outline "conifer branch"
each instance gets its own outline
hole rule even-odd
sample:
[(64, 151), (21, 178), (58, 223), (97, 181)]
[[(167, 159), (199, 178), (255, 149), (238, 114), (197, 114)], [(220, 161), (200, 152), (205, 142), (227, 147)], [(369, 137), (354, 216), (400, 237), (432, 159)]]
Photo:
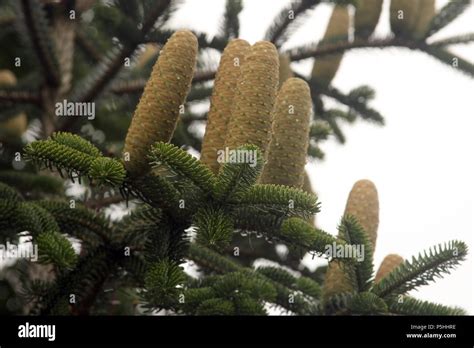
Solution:
[(420, 286), (425, 285), (432, 281), (437, 277), (441, 277), (443, 273), (447, 273), (465, 259), (467, 252), (467, 247), (465, 243), (458, 241), (451, 241), (445, 244), (441, 244), (433, 247), (418, 256), (417, 258), (413, 257), (411, 262), (406, 261), (385, 277), (378, 283), (374, 285), (371, 291), (378, 296), (385, 299), (394, 296), (405, 293)]
[(255, 163), (235, 163), (229, 162), (224, 164), (220, 170), (215, 188), (217, 198), (221, 200), (238, 200), (242, 194), (249, 190), (256, 182), (260, 173), (261, 173), (263, 165), (263, 160), (261, 156), (261, 153), (257, 146), (251, 145), (245, 145), (238, 148), (237, 151), (243, 151), (249, 153), (255, 153)]
[(165, 165), (172, 171), (188, 179), (192, 182), (204, 192), (209, 193), (214, 191), (215, 183), (216, 179), (212, 172), (203, 164), (198, 160), (183, 150), (173, 145), (162, 142), (158, 142), (151, 147), (150, 155), (151, 165), (156, 168), (161, 165)]
[(272, 25), (266, 30), (265, 39), (275, 44), (276, 47), (280, 47), (288, 38), (288, 37), (291, 32), (290, 28), (294, 30), (298, 22), (297, 17), (302, 15), (322, 2), (319, 0), (293, 0), (291, 4), (283, 8), (277, 15), (272, 22)]
[(471, 4), (471, 0), (455, 0), (453, 1), (449, 1), (435, 16), (432, 20), (429, 28), (425, 37), (429, 37), (439, 31), (453, 21), (465, 11)]
[(45, 79), (51, 87), (57, 87), (60, 82), (58, 63), (54, 50), (52, 46), (52, 41), (49, 35), (49, 30), (46, 17), (41, 4), (38, 0), (21, 0), (20, 9), (21, 7), (21, 16), (27, 29), (32, 45), (44, 71)]
[(11, 170), (7, 170), (3, 171), (0, 171), (0, 181), (18, 189), (21, 192), (26, 194), (39, 193), (44, 193), (58, 195), (62, 195), (64, 188), (64, 183), (59, 179), (52, 176), (23, 171)]
[(281, 185), (274, 185), (268, 184), (264, 185), (260, 184), (254, 186), (243, 194), (239, 200), (238, 205), (244, 205), (249, 208), (254, 208), (266, 213), (272, 213), (287, 216), (297, 216), (306, 218), (320, 211), (320, 205), (316, 197), (298, 189), (288, 187)]
[(223, 22), (222, 22), (220, 30), (220, 34), (219, 36), (227, 40), (237, 38), (239, 37), (239, 33), (240, 25), (238, 17), (243, 8), (242, 1), (240, 0), (227, 0), (226, 2)]
[(373, 283), (373, 249), (372, 245), (368, 239), (367, 233), (363, 229), (357, 221), (355, 217), (349, 215), (342, 218), (339, 228), (339, 236), (348, 244), (358, 246), (364, 245), (364, 252), (362, 261), (356, 260), (358, 261), (343, 264), (343, 268), (351, 281), (354, 289), (358, 292), (368, 291)]
[[(199, 265), (201, 266), (219, 273), (235, 272), (239, 271), (244, 272), (250, 277), (263, 277), (259, 279), (263, 279), (268, 280), (275, 288), (278, 293), (274, 302), (288, 310), (301, 315), (305, 315), (318, 314), (318, 310), (317, 303), (308, 302), (303, 296), (289, 289), (283, 285), (273, 281), (266, 277), (239, 265), (233, 261), (208, 249), (193, 243), (189, 247), (188, 257)], [(292, 295), (293, 297), (293, 302), (288, 301)]]
[(468, 44), (473, 42), (474, 40), (474, 33), (470, 33), (468, 34), (457, 35), (443, 39), (441, 39), (431, 42), (430, 45), (432, 47), (439, 47), (451, 45), (462, 44)]
[(430, 315), (443, 316), (452, 315), (457, 316), (462, 315), (466, 315), (466, 312), (462, 309), (458, 307), (450, 307), (439, 304), (426, 301), (417, 300), (411, 297), (405, 296), (402, 301), (397, 300), (399, 299), (390, 300), (388, 308), (390, 312), (399, 315)]
[(31, 91), (23, 90), (19, 90), (15, 88), (8, 88), (2, 87), (0, 90), (0, 102), (8, 104), (8, 103), (17, 104), (24, 103), (28, 104), (41, 105), (41, 99), (39, 93)]

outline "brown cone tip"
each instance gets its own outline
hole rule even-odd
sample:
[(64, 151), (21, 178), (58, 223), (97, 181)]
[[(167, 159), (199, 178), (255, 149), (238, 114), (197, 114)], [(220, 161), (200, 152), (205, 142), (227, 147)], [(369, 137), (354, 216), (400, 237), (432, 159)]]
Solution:
[(382, 279), (388, 275), (395, 269), (404, 262), (404, 259), (400, 256), (396, 254), (388, 254), (383, 260), (376, 274), (375, 280), (375, 284), (381, 281), (381, 279)]

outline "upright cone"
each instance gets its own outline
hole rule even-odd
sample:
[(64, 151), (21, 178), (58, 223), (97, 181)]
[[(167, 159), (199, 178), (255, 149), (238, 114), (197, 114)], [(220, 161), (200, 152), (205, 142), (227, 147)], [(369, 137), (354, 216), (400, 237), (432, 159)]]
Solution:
[(230, 149), (234, 149), (245, 144), (252, 144), (258, 146), (262, 152), (263, 158), (266, 158), (267, 149), (271, 139), (272, 117), (272, 112), (275, 101), (278, 84), (279, 66), (278, 52), (272, 43), (265, 41), (260, 41), (253, 45), (245, 59), (244, 65), (242, 66), (241, 75), (236, 90), (232, 112), (229, 122), (225, 145)]
[(400, 256), (396, 254), (388, 254), (383, 260), (376, 274), (375, 280), (375, 284), (379, 282), (401, 264), (404, 262), (404, 259)]
[(279, 57), (279, 89), (281, 88), (284, 82), (290, 78), (294, 77), (294, 74), (291, 68), (291, 61), (290, 57), (286, 54), (280, 54)]
[(231, 114), (234, 101), (236, 87), (241, 74), (241, 67), (244, 63), (245, 55), (249, 52), (250, 46), (246, 40), (236, 39), (229, 42), (222, 55), (215, 79), (206, 129), (202, 144), (201, 161), (205, 164), (216, 174), (219, 170), (220, 165), (217, 161), (217, 151), (223, 150), (226, 136), (228, 123)]
[[(350, 21), (348, 9), (346, 6), (335, 6), (331, 16), (322, 42), (323, 44), (334, 43), (340, 41), (347, 41)], [(328, 86), (336, 75), (343, 57), (343, 54), (336, 54), (318, 58), (315, 59), (312, 71), (312, 79), (322, 86)]]
[(309, 143), (309, 127), (312, 103), (309, 86), (306, 82), (298, 78), (289, 78), (282, 86), (277, 96), (273, 114), (273, 122), (272, 137), (269, 148), (267, 162), (264, 167), (260, 180), (263, 184), (276, 184), (299, 188), (303, 187), (307, 151)]
[[(375, 248), (377, 235), (379, 206), (377, 191), (375, 186), (370, 180), (360, 180), (355, 183), (350, 193), (348, 198), (344, 215), (351, 215), (355, 217), (367, 233), (369, 239), (375, 251)], [(329, 264), (323, 289), (323, 298), (326, 302), (332, 296), (340, 293), (352, 291), (352, 286), (348, 277), (344, 272), (340, 263), (333, 262)]]
[(351, 215), (355, 217), (367, 234), (367, 235), (375, 251), (377, 237), (377, 233), (379, 221), (379, 205), (377, 189), (373, 183), (369, 180), (359, 180), (354, 185), (349, 195), (346, 206), (345, 215)]
[(374, 31), (379, 21), (383, 3), (383, 0), (358, 0), (356, 4), (356, 8), (354, 20), (355, 36), (357, 38), (361, 38), (366, 39), (370, 37)]
[(149, 78), (135, 112), (125, 140), (124, 154), (129, 154), (130, 160), (125, 162), (126, 168), (134, 175), (141, 175), (149, 169), (147, 156), (150, 146), (157, 141), (166, 142), (170, 141), (176, 126), (179, 114), (179, 108), (184, 102), (191, 85), (196, 63), (198, 47), (197, 39), (192, 32), (183, 30), (173, 34), (164, 46)]
[(418, 15), (418, 10), (420, 5), (420, 1), (422, 2), (427, 0), (391, 0), (390, 9), (390, 23), (392, 32), (397, 36), (403, 36), (408, 37), (412, 36), (417, 23)]
[(413, 37), (417, 39), (421, 39), (425, 37), (429, 28), (431, 21), (436, 13), (436, 0), (422, 0), (419, 4), (417, 19), (416, 24), (414, 28)]

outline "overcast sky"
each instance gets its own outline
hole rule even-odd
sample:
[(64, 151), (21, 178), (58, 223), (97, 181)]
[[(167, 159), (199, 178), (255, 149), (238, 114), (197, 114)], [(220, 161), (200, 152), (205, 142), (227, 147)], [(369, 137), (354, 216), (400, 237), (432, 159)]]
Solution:
[[(385, 116), (386, 127), (378, 127), (362, 122), (343, 128), (347, 137), (346, 145), (340, 145), (333, 140), (322, 145), (326, 155), (325, 161), (307, 164), (322, 205), (322, 211), (318, 216), (318, 226), (334, 234), (344, 209), (347, 196), (354, 182), (363, 178), (371, 179), (377, 185), (380, 201), (380, 222), (375, 262), (377, 267), (387, 253), (398, 253), (406, 259), (435, 244), (458, 238), (468, 243), (471, 251), (468, 260), (451, 274), (433, 284), (423, 287), (414, 295), (421, 299), (435, 301), (443, 304), (460, 306), (474, 314), (473, 219), (474, 214), (473, 193), (473, 161), (472, 157), (474, 121), (474, 80), (421, 53), (392, 48), (381, 50), (370, 49), (353, 51), (346, 54), (334, 82), (337, 88), (346, 91), (363, 84), (368, 84), (376, 90), (376, 97), (372, 105)], [(173, 28), (189, 28), (215, 35), (224, 8), (225, 0), (187, 0), (172, 20)], [(244, 10), (241, 14), (241, 37), (252, 43), (261, 40), (274, 15), (289, 1), (285, 0), (261, 0), (257, 1), (244, 1)], [(316, 41), (322, 37), (331, 9), (330, 5), (320, 5), (287, 44), (286, 48)], [(457, 34), (474, 32), (474, 9), (470, 8), (463, 16), (434, 36), (439, 38)], [(382, 17), (376, 32), (381, 36), (389, 32), (388, 4), (386, 0)], [(474, 44), (453, 48), (453, 52), (474, 62)], [(296, 71), (308, 74), (311, 68), (312, 60), (293, 65)], [(438, 0), (436, 5), (440, 7), (448, 1)]]

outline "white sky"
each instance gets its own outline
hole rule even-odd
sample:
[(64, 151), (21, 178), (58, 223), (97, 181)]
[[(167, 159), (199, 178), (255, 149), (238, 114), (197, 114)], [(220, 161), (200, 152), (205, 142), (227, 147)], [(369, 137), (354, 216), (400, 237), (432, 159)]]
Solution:
[[(375, 258), (376, 268), (388, 253), (398, 253), (406, 259), (433, 245), (453, 239), (459, 239), (468, 243), (471, 251), (468, 260), (451, 274), (433, 284), (423, 287), (414, 295), (419, 298), (444, 304), (460, 306), (474, 314), (473, 219), (473, 165), (472, 159), (474, 120), (474, 80), (421, 53), (392, 48), (383, 50), (370, 49), (353, 51), (346, 54), (333, 85), (345, 92), (364, 83), (376, 89), (376, 98), (371, 105), (385, 116), (386, 127), (378, 127), (362, 122), (343, 128), (348, 141), (342, 146), (332, 140), (322, 145), (327, 157), (324, 161), (309, 164), (308, 168), (322, 203), (322, 212), (317, 216), (318, 226), (334, 234), (344, 209), (347, 196), (354, 182), (363, 178), (371, 179), (377, 185), (381, 206), (379, 233)], [(171, 22), (174, 28), (189, 28), (215, 35), (224, 8), (225, 0), (186, 0)], [(262, 39), (275, 14), (290, 1), (284, 0), (247, 1), (241, 14), (241, 37), (252, 43)], [(331, 9), (330, 5), (320, 5), (287, 44), (286, 48), (317, 41), (323, 34)], [(457, 34), (474, 32), (474, 10), (472, 7), (453, 23), (435, 36), (439, 38)], [(474, 62), (474, 45), (456, 47), (452, 51)], [(388, 33), (388, 1), (385, 1), (384, 12), (376, 34)], [(309, 73), (312, 62), (308, 60), (294, 66), (299, 72)], [(438, 0), (436, 5), (440, 7), (448, 1)]]

